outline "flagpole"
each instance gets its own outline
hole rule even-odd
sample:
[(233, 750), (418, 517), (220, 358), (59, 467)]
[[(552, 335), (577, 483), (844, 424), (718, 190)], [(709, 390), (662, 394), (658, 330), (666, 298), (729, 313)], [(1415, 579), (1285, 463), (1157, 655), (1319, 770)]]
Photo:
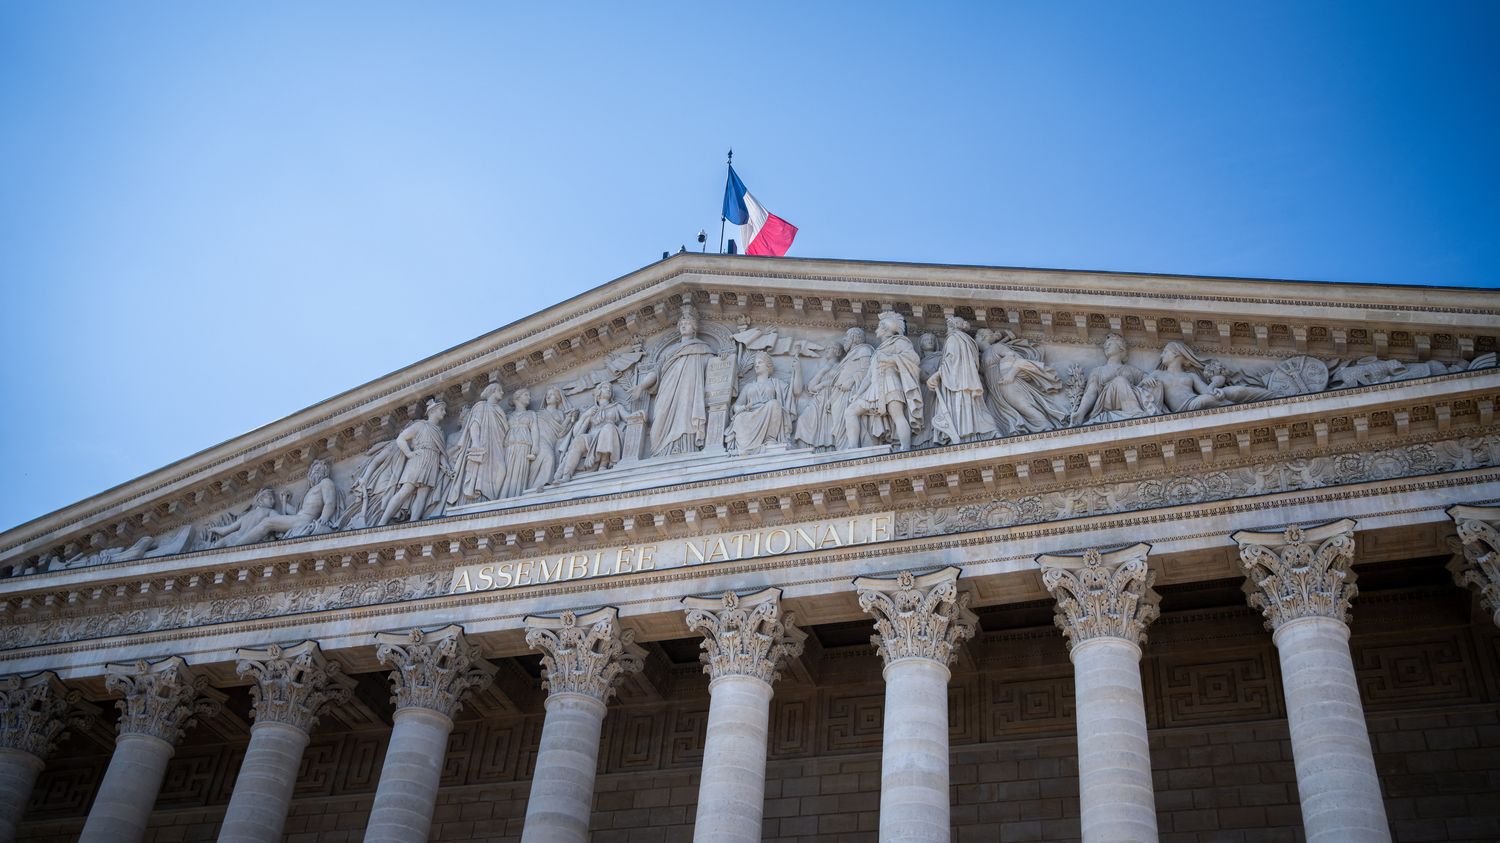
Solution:
[[(721, 213), (721, 235), (719, 247), (719, 254), (723, 254), (724, 248), (724, 241), (726, 217)], [(727, 167), (732, 167), (732, 147), (728, 153)]]

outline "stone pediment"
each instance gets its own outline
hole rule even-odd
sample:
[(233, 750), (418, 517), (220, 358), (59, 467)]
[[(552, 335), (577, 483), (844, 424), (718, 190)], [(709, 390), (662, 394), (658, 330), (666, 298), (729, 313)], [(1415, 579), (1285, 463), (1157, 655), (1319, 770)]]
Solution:
[[(681, 254), (257, 430), (0, 535), (0, 572), (20, 577), (196, 554), (216, 560), (263, 558), (338, 534), (351, 548), (407, 524), (412, 546), (451, 544), (464, 519), (502, 510), (516, 513), (498, 541), (522, 546), (575, 537), (570, 521), (630, 532), (643, 516), (653, 527), (778, 510), (785, 521), (803, 501), (816, 512), (850, 494), (891, 503), (970, 488), (1018, 508), (1024, 491), (1141, 468), (1176, 477), (1215, 463), (1294, 451), (1296, 443), (1366, 442), (1371, 430), (1441, 435), (1471, 419), (1488, 425), (1499, 383), (1493, 372), (1500, 298), (1478, 291)], [(577, 500), (634, 501), (588, 519), (568, 513)], [(797, 478), (814, 469), (834, 479), (810, 490)], [(730, 504), (713, 489), (739, 482)]]

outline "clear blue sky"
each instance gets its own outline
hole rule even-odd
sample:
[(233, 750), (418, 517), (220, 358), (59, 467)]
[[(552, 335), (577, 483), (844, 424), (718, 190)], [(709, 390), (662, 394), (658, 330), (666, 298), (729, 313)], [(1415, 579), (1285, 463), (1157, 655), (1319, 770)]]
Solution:
[(725, 149), (732, 144), (743, 180), (771, 210), (802, 227), (793, 255), (1366, 281), (1491, 285), (1500, 280), (1500, 3), (857, 3), (659, 4), (0, 2), (0, 272), (4, 289), (1, 529), (60, 507), (280, 417), (648, 263), (716, 225)]

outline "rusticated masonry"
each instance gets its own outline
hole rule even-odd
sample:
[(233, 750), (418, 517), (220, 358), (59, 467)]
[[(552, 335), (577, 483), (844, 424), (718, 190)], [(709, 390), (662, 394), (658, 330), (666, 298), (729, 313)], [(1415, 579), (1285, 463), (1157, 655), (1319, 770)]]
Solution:
[(779, 678), (779, 668), (788, 660), (800, 656), (807, 634), (797, 627), (792, 614), (783, 615), (780, 608), (781, 589), (771, 588), (742, 597), (731, 590), (718, 599), (685, 597), (682, 603), (689, 608), (686, 618), (687, 627), (704, 635), (702, 643), (704, 670), (713, 680), (728, 676), (747, 676), (770, 684)]
[(1500, 626), (1500, 529), (1500, 507), (1454, 506), (1447, 511), (1457, 525), (1458, 547), (1449, 567), (1457, 585), (1473, 589), (1478, 594), (1481, 606), (1490, 613), (1493, 621)]

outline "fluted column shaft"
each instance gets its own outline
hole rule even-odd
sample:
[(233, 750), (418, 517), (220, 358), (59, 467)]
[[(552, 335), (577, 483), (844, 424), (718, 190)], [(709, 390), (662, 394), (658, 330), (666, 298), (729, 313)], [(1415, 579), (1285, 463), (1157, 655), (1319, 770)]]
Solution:
[(78, 843), (127, 843), (143, 839), (147, 825), (165, 775), (167, 764), (174, 752), (172, 744), (158, 737), (142, 734), (123, 734), (118, 737), (104, 777), (96, 794)]
[(44, 760), (29, 752), (11, 748), (0, 748), (0, 843), (12, 843), (16, 839), (17, 829), (22, 818), (37, 778), (44, 766)]
[(947, 666), (930, 658), (912, 657), (892, 661), (884, 670), (886, 686), (882, 755), (879, 833), (881, 842), (898, 841), (914, 843), (944, 843), (950, 839), (948, 687), (950, 672)]
[(1282, 624), (1273, 635), (1279, 654), (1294, 761), (1307, 843), (1384, 843), (1391, 840), (1348, 643), (1349, 629), (1342, 621), (1319, 617), (1305, 617)]
[(1308, 843), (1388, 843), (1391, 839), (1349, 647), (1348, 619), (1352, 600), (1359, 592), (1354, 583), (1355, 521), (1346, 519), (1314, 527), (1292, 525), (1278, 532), (1242, 531), (1233, 534), (1246, 575), (1245, 589), (1250, 606), (1261, 609), (1278, 651), (1305, 835)]
[(603, 702), (587, 694), (565, 692), (550, 694), (545, 703), (546, 712), (523, 830), (522, 843), (584, 843), (588, 837), (602, 725), (607, 709)]
[(549, 691), (541, 739), (522, 834), (522, 843), (587, 843), (602, 726), (607, 701), (627, 673), (640, 671), (645, 653), (634, 641), (634, 632), (620, 628), (615, 607), (606, 607), (581, 615), (568, 611), (557, 617), (527, 616), (527, 645), (542, 652), (545, 683)]
[(1084, 841), (1156, 841), (1158, 837), (1140, 665), (1141, 649), (1125, 638), (1103, 637), (1084, 641), (1070, 651), (1074, 665), (1081, 822)]
[(429, 838), (447, 742), (463, 697), (471, 689), (490, 682), (496, 669), (467, 642), (462, 627), (453, 625), (430, 632), (417, 629), (404, 633), (377, 633), (377, 659), (394, 668), (390, 675), (396, 706), (392, 730), (364, 838), (365, 843), (425, 843)]

